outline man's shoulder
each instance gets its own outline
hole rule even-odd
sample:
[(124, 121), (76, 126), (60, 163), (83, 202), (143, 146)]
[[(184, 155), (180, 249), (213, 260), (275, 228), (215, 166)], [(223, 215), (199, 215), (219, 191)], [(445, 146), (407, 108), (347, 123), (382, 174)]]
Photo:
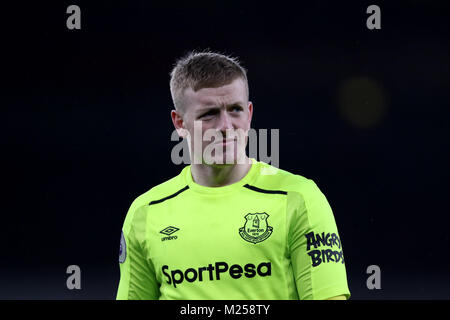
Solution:
[[(272, 175), (261, 173), (258, 177), (255, 182), (259, 188), (271, 190), (276, 190), (285, 191), (287, 196), (287, 202), (289, 207), (294, 208), (302, 207), (307, 208), (315, 208), (309, 217), (310, 221), (317, 221), (321, 219), (328, 219), (332, 218), (332, 212), (326, 197), (314, 180), (298, 174), (295, 174), (286, 170), (276, 168), (276, 170), (272, 170)], [(268, 166), (266, 163), (264, 166)]]
[(169, 196), (173, 194), (186, 187), (186, 182), (184, 178), (185, 171), (187, 167), (185, 167), (178, 175), (171, 178), (159, 184), (154, 186), (150, 189), (136, 198), (134, 201), (137, 206), (148, 204), (153, 201), (157, 201)]
[(255, 182), (256, 186), (263, 189), (274, 190), (278, 190), (288, 192), (294, 192), (299, 193), (303, 195), (313, 193), (318, 190), (318, 188), (314, 180), (293, 172), (275, 167), (269, 164), (260, 161), (259, 173), (258, 177)]
[(187, 168), (186, 166), (178, 175), (171, 178), (159, 184), (154, 186), (134, 199), (134, 200), (130, 206), (127, 215), (131, 217), (140, 207), (146, 206), (153, 202), (159, 201), (176, 193), (186, 187), (186, 183), (184, 177), (185, 171)]

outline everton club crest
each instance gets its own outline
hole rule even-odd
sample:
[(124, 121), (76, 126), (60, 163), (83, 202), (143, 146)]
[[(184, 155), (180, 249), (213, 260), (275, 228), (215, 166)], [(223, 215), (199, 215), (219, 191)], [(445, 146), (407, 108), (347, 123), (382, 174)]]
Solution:
[(273, 231), (273, 227), (269, 226), (267, 220), (269, 216), (266, 212), (262, 213), (248, 213), (245, 217), (246, 221), (243, 227), (239, 228), (239, 234), (244, 240), (255, 244), (263, 241), (267, 239), (271, 235)]

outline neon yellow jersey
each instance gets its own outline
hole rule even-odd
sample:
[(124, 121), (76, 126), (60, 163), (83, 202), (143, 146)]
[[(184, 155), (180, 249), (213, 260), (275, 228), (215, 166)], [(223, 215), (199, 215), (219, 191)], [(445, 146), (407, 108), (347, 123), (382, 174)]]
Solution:
[(179, 175), (155, 187), (138, 197), (132, 204), (127, 214), (122, 230), (119, 260), (121, 275), (116, 299), (165, 299), (250, 300), (325, 299), (340, 295), (350, 298), (342, 247), (332, 210), (325, 196), (313, 181), (252, 159), (252, 166), (244, 178), (236, 183), (222, 187), (206, 187), (193, 182), (190, 166), (186, 166)]

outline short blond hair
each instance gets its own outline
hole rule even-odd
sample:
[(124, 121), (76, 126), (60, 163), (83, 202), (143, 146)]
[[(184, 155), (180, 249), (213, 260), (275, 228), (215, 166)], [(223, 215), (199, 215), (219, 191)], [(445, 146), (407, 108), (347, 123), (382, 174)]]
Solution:
[(240, 64), (237, 58), (231, 57), (223, 54), (207, 51), (198, 52), (192, 51), (185, 56), (177, 60), (170, 74), (170, 89), (173, 102), (177, 111), (184, 111), (182, 103), (182, 97), (184, 90), (190, 87), (195, 91), (203, 88), (218, 87), (228, 84), (240, 77), (245, 83), (247, 94), (247, 98), (249, 98), (249, 90), (247, 76), (247, 72)]

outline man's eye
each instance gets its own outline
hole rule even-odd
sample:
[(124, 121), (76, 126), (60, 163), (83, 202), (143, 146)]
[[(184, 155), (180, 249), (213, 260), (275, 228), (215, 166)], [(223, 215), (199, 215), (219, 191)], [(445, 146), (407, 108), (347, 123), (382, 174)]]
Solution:
[(213, 115), (213, 112), (208, 112), (204, 114), (199, 117), (200, 118), (205, 118)]
[(237, 105), (238, 106), (234, 106), (232, 107), (232, 111), (241, 111), (244, 109), (242, 107)]

